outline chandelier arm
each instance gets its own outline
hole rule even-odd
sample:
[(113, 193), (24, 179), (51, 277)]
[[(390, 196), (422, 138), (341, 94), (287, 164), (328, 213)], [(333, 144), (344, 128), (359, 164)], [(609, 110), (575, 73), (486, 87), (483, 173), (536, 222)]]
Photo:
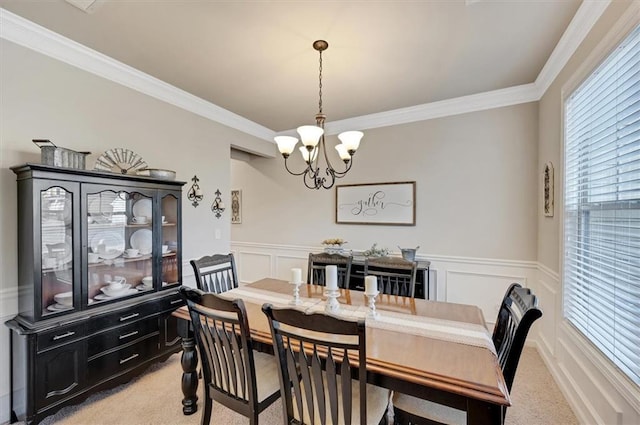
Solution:
[(335, 183), (336, 179), (336, 175), (334, 170), (327, 168), (326, 173), (330, 178), (330, 180), (328, 180), (329, 184), (327, 185), (324, 183), (328, 181), (324, 178), (321, 186), (325, 189), (330, 189)]
[(350, 170), (353, 163), (353, 159), (351, 159), (348, 163), (345, 170), (341, 171), (339, 171), (333, 170), (333, 171), (338, 179), (345, 176)]
[(318, 175), (318, 170), (316, 170), (315, 174), (310, 172), (303, 175), (303, 181), (306, 187), (310, 189), (318, 189), (322, 187), (322, 183), (324, 179), (319, 177)]
[(288, 161), (287, 163), (288, 158), (285, 158), (284, 160), (285, 168), (290, 174), (296, 176), (300, 176), (308, 173), (311, 167), (308, 163), (307, 166), (303, 171), (297, 173), (297, 172), (290, 171), (292, 170), (288, 167)]

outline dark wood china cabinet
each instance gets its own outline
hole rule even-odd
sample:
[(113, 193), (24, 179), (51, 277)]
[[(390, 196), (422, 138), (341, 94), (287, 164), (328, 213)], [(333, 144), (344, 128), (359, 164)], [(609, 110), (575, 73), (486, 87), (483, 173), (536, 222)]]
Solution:
[(181, 230), (181, 182), (105, 172), (70, 169), (37, 164), (27, 164), (11, 168), (17, 174), (18, 194), (18, 315), (5, 324), (11, 329), (11, 397), (12, 419), (34, 424), (66, 405), (80, 402), (94, 392), (125, 382), (154, 362), (164, 359), (181, 349), (176, 319), (170, 314), (183, 303), (177, 291), (182, 279)]

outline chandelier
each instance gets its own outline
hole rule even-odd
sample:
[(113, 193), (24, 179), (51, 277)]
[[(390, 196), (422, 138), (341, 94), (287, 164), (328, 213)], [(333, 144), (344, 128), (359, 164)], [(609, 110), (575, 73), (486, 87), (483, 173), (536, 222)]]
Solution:
[[(315, 117), (316, 125), (305, 125), (297, 128), (302, 145), (298, 148), (307, 167), (300, 172), (293, 172), (288, 165), (288, 160), (298, 141), (297, 137), (287, 136), (278, 136), (274, 138), (283, 157), (286, 170), (291, 174), (297, 176), (303, 176), (304, 185), (311, 189), (329, 189), (334, 185), (336, 178), (343, 178), (352, 167), (352, 158), (359, 146), (363, 133), (359, 131), (347, 131), (339, 134), (338, 137), (341, 143), (335, 146), (340, 158), (344, 163), (344, 167), (341, 171), (333, 167), (327, 154), (324, 131), (324, 124), (326, 117), (323, 113), (322, 104), (322, 52), (328, 48), (328, 43), (323, 40), (318, 40), (313, 43), (313, 48), (319, 52), (319, 111)], [(321, 166), (324, 162), (326, 167), (321, 174)]]

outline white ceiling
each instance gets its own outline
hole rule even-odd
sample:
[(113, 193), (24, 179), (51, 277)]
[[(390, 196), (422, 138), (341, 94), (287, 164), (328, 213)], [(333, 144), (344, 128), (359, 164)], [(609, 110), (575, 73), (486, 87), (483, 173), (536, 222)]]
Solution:
[(284, 131), (313, 121), (318, 107), (318, 53), (311, 47), (315, 39), (327, 39), (330, 48), (323, 54), (323, 106), (329, 122), (533, 83), (539, 75), (582, 2), (578, 0), (553, 0), (297, 1), (97, 0), (89, 14), (63, 0), (34, 1), (18, 0), (0, 0), (0, 6), (5, 9), (274, 131)]

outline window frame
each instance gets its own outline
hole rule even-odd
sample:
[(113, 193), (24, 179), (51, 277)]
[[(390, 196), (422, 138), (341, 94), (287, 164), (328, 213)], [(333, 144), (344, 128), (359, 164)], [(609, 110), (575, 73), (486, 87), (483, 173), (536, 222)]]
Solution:
[[(566, 319), (565, 310), (564, 275), (566, 267), (565, 260), (565, 213), (566, 161), (565, 155), (566, 143), (565, 137), (566, 131), (566, 103), (575, 90), (598, 69), (598, 68), (631, 33), (640, 23), (640, 3), (632, 3), (616, 23), (597, 44), (569, 77), (562, 84), (560, 91), (560, 98), (559, 111), (560, 116), (559, 153), (562, 170), (556, 174), (560, 181), (556, 205), (560, 205), (557, 216), (559, 227), (559, 246), (558, 259), (560, 268), (558, 278), (560, 286), (558, 294), (560, 300), (560, 304), (557, 310), (561, 315), (557, 322), (557, 339), (562, 335), (570, 338), (564, 345), (571, 343), (564, 348), (570, 354), (577, 350), (588, 360), (625, 400), (638, 411), (640, 411), (640, 387), (625, 374), (580, 331)], [(597, 385), (600, 379), (591, 378), (592, 384)], [(585, 363), (581, 368), (588, 368)]]

